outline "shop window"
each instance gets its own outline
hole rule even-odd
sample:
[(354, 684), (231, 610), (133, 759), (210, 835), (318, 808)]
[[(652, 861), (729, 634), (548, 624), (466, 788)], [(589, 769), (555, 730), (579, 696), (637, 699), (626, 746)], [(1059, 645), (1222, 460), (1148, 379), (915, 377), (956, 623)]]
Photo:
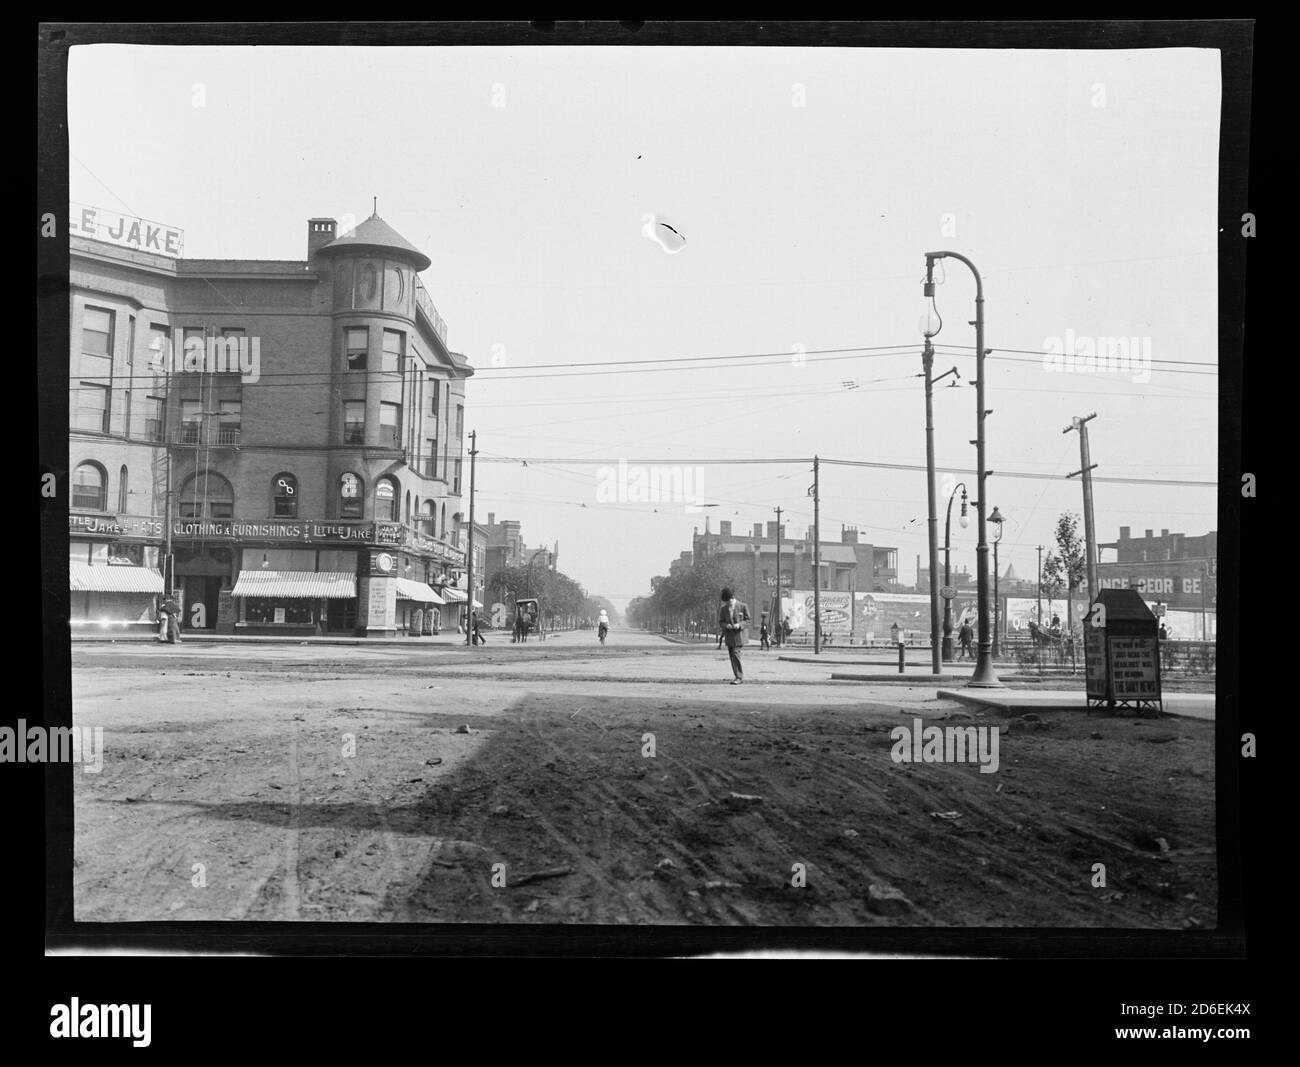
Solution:
[(351, 471), (340, 475), (339, 488), (339, 515), (343, 518), (361, 518), (363, 511), (363, 485), (359, 477)]
[(374, 518), (378, 521), (397, 521), (396, 507), (397, 497), (397, 488), (391, 479), (385, 478), (380, 480), (376, 483)]
[(315, 601), (307, 598), (257, 598), (251, 597), (245, 599), (244, 618), (248, 624), (286, 624), (311, 625), (315, 620), (314, 607)]
[(88, 462), (79, 465), (75, 470), (72, 483), (72, 508), (102, 511), (106, 509), (106, 474), (102, 467), (95, 463)]
[(346, 366), (348, 370), (365, 370), (367, 365), (368, 341), (368, 328), (348, 328), (345, 332), (346, 342)]
[(234, 498), (231, 483), (223, 476), (214, 472), (201, 472), (186, 479), (178, 494), (178, 514), (180, 518), (201, 519), (221, 519), (234, 517)]
[(292, 474), (282, 472), (276, 476), (273, 482), (273, 518), (296, 518), (298, 514), (298, 481)]

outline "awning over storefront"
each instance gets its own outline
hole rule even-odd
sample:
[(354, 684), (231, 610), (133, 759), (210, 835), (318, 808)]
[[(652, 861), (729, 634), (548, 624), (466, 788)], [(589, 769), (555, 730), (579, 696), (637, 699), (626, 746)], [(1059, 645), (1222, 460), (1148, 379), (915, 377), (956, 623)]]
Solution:
[(404, 578), (398, 577), (396, 581), (396, 594), (398, 599), (404, 599), (422, 603), (430, 603), (441, 606), (447, 602), (427, 584)]
[[(448, 587), (443, 589), (442, 594), (446, 603), (463, 603), (467, 601), (467, 596), (466, 592), (458, 589)], [(473, 605), (474, 608), (482, 608), (483, 604), (479, 600), (474, 600)]]
[(351, 599), (356, 597), (356, 576), (350, 573), (330, 572), (306, 572), (263, 570), (250, 571), (246, 570), (240, 573), (232, 593), (234, 597)]
[(70, 590), (74, 592), (98, 592), (155, 594), (164, 591), (160, 573), (144, 567), (131, 565), (94, 565), (70, 562)]

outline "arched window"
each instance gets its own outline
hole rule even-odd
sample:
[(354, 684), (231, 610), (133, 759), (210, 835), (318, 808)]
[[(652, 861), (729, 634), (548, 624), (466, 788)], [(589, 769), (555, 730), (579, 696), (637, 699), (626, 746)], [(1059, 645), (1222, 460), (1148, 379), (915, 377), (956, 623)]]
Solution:
[(223, 476), (215, 472), (205, 471), (190, 476), (183, 484), (178, 495), (178, 517), (183, 518), (211, 519), (232, 518), (234, 511), (234, 497), (230, 482)]
[(295, 476), (286, 472), (280, 472), (273, 480), (273, 518), (298, 518), (298, 482)]
[(442, 537), (445, 541), (447, 528), (446, 503), (444, 502), (441, 507), (441, 523)]
[(376, 483), (374, 517), (378, 521), (397, 521), (397, 488), (392, 479), (382, 478)]
[(408, 490), (405, 495), (404, 508), (404, 518), (403, 520), (406, 525), (410, 525), (411, 519), (411, 495)]
[(345, 472), (339, 478), (339, 517), (344, 518), (363, 518), (364, 483), (356, 474), (351, 472)]
[(128, 510), (129, 481), (127, 465), (122, 465), (119, 474), (119, 488), (118, 509), (119, 513), (126, 513)]
[(106, 475), (104, 470), (98, 463), (86, 462), (79, 465), (75, 470), (72, 482), (72, 506), (76, 508), (102, 511), (106, 509)]
[(435, 505), (432, 500), (426, 500), (423, 505), (423, 511), (421, 517), (422, 532), (427, 536), (432, 538), (436, 536), (436, 524)]

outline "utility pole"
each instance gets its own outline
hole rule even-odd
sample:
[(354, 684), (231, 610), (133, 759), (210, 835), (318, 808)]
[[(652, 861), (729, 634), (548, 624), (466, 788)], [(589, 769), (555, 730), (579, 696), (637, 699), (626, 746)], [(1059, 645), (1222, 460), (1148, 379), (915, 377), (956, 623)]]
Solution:
[(1070, 426), (1063, 429), (1063, 434), (1077, 429), (1080, 439), (1081, 461), (1081, 470), (1067, 474), (1067, 479), (1082, 474), (1084, 508), (1086, 576), (1089, 606), (1093, 603), (1098, 595), (1096, 565), (1096, 546), (1094, 532), (1092, 483), (1091, 472), (1097, 465), (1090, 462), (1087, 423), (1096, 417), (1096, 411), (1084, 417), (1074, 417)]
[(781, 521), (782, 507), (775, 507), (775, 512), (777, 517), (776, 528), (776, 591), (774, 611), (774, 623), (778, 646), (782, 645), (784, 636), (782, 624), (781, 589)]
[(162, 440), (165, 453), (164, 546), (163, 575), (164, 597), (171, 597), (174, 586), (174, 558), (172, 544), (172, 498), (173, 494), (172, 459), (172, 447), (170, 436), (171, 385), (174, 367), (174, 352), (169, 331), (167, 337), (166, 372), (162, 426)]
[(1042, 589), (1042, 554), (1044, 549), (1044, 545), (1037, 546), (1038, 560), (1037, 595), (1037, 616), (1036, 623), (1038, 627), (1042, 628), (1043, 622), (1041, 607)]
[[(932, 377), (934, 351), (927, 333), (923, 355), (923, 373), (925, 385), (927, 481), (929, 556), (929, 589), (931, 632), (932, 671), (936, 675), (941, 674), (941, 615), (939, 606), (938, 569), (937, 507), (936, 503), (933, 406), (933, 386), (935, 381)], [(958, 373), (955, 367), (938, 378)]]
[(468, 545), (466, 561), (467, 587), (467, 625), (466, 642), (471, 648), (475, 647), (473, 632), (474, 604), (474, 518), (475, 496), (475, 474), (477, 450), (476, 445), (476, 431), (470, 431), (471, 445), (469, 453), (471, 459)]
[(820, 589), (821, 578), (820, 563), (819, 495), (819, 459), (815, 454), (814, 459), (812, 495), (814, 499), (814, 653), (819, 655), (821, 642)]

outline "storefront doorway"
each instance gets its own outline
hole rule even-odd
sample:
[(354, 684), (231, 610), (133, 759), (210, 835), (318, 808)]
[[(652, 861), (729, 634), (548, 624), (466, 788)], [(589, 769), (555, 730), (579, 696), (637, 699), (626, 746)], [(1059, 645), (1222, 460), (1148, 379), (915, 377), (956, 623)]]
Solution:
[(178, 578), (183, 594), (183, 628), (188, 629), (215, 630), (216, 626), (220, 591), (222, 579), (214, 576), (190, 575), (182, 575)]

